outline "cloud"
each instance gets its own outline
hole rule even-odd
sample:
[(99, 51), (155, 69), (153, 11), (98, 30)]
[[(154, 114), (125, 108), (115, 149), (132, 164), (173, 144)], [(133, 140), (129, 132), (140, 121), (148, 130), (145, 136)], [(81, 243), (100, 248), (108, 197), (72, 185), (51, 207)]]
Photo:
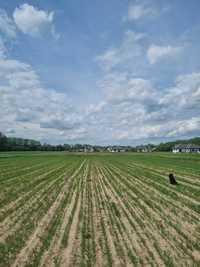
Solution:
[(200, 97), (200, 73), (195, 73), (180, 76), (175, 80), (174, 87), (170, 88), (156, 88), (149, 79), (136, 78), (126, 73), (115, 73), (113, 72), (106, 75), (103, 81), (99, 84), (107, 94), (104, 101), (95, 106), (89, 108), (87, 115), (87, 128), (95, 135), (97, 139), (102, 141), (102, 136), (98, 133), (104, 132), (104, 142), (135, 144), (135, 142), (154, 141), (159, 140), (159, 141), (173, 138), (189, 137), (200, 134), (200, 113), (199, 109)]
[(7, 129), (6, 132), (7, 135), (14, 134), (15, 134), (15, 130), (13, 129)]
[(195, 136), (195, 135), (198, 136), (200, 132), (200, 118), (198, 117), (193, 117), (187, 120), (179, 121), (176, 123), (176, 127), (173, 127), (169, 133), (168, 132), (167, 137), (175, 137), (184, 136), (185, 134), (189, 134)]
[(106, 70), (109, 70), (120, 62), (120, 60), (117, 55), (118, 54), (118, 50), (116, 49), (110, 49), (108, 50), (103, 54), (99, 56), (96, 57), (98, 58), (96, 58), (98, 62), (103, 63), (104, 66)]
[[(97, 105), (90, 108), (87, 119), (87, 128), (91, 129), (94, 134), (96, 138), (102, 141), (102, 137), (100, 134), (103, 130), (104, 134), (104, 139), (113, 143), (117, 141), (127, 139), (127, 134), (134, 140), (139, 138), (139, 133), (140, 129), (145, 121), (145, 117), (147, 116), (147, 107), (151, 105), (156, 104), (154, 92), (154, 89), (150, 81), (141, 78), (137, 78), (131, 77), (125, 73), (112, 73), (112, 75), (110, 74), (102, 81), (101, 86), (105, 86), (105, 91), (107, 91), (107, 95), (105, 101), (101, 102)], [(133, 129), (135, 130), (133, 136)]]
[(68, 138), (72, 139), (79, 136), (83, 136), (83, 130), (79, 132), (80, 128), (84, 128), (80, 124), (81, 116), (78, 111), (73, 108), (70, 99), (66, 93), (57, 92), (56, 90), (43, 87), (41, 83), (40, 78), (31, 66), (22, 62), (6, 58), (0, 59), (0, 107), (1, 105), (0, 114), (0, 121), (1, 129), (5, 132), (9, 131), (9, 129), (13, 129), (18, 136), (29, 136), (36, 139), (43, 140), (44, 138), (48, 138), (49, 142), (56, 140), (62, 129), (62, 134), (60, 138), (60, 143)]
[(59, 92), (53, 89), (45, 88), (42, 85), (39, 76), (30, 65), (24, 63), (19, 61), (6, 58), (0, 59), (0, 120), (1, 130), (8, 133), (14, 133), (18, 136), (29, 137), (54, 143), (67, 142), (84, 142), (104, 144), (112, 143), (133, 144), (147, 140), (157, 140), (174, 138), (187, 137), (200, 134), (200, 114), (199, 110), (200, 96), (200, 73), (193, 73), (186, 75), (178, 76), (174, 83), (174, 87), (160, 89), (155, 86), (152, 81), (134, 75), (128, 72), (110, 72), (105, 74), (103, 80), (97, 84), (105, 93), (105, 97), (95, 105), (91, 105), (84, 107), (81, 111), (78, 106), (73, 106), (67, 94)]
[(164, 46), (152, 45), (148, 48), (147, 53), (147, 57), (150, 63), (150, 64), (154, 64), (161, 60), (165, 58), (165, 59), (169, 57), (173, 57), (177, 55), (182, 49), (182, 47), (173, 47), (169, 45), (168, 46)]
[(16, 36), (16, 27), (12, 19), (10, 19), (5, 10), (1, 9), (0, 10), (0, 59), (3, 58), (5, 58), (7, 53), (6, 43), (11, 40), (13, 40)]
[(13, 17), (16, 24), (19, 30), (21, 30), (24, 34), (28, 34), (34, 37), (41, 36), (46, 33), (50, 32), (56, 37), (57, 37), (54, 26), (53, 22), (54, 18), (54, 12), (50, 12), (38, 9), (33, 6), (26, 3), (15, 9), (13, 13)]
[(6, 51), (7, 51), (3, 41), (1, 37), (0, 40), (0, 59), (5, 57)]
[(9, 18), (5, 10), (0, 9), (0, 31), (6, 39), (7, 38), (15, 38), (16, 36), (16, 28), (14, 23), (12, 19)]
[(78, 128), (80, 124), (78, 122), (78, 118), (75, 118), (75, 119), (73, 122), (71, 116), (69, 121), (69, 119), (67, 120), (63, 118), (61, 118), (59, 119), (53, 116), (54, 117), (46, 119), (42, 121), (41, 120), (40, 127), (43, 128), (53, 129), (64, 130), (72, 130)]
[(126, 102), (137, 103), (137, 104), (142, 102), (142, 103), (146, 102), (148, 103), (156, 97), (155, 92), (150, 81), (141, 78), (137, 78), (127, 77), (121, 85), (120, 87), (113, 87), (110, 91), (107, 99), (113, 103)]
[(99, 64), (105, 71), (109, 71), (123, 63), (126, 62), (126, 63), (132, 61), (134, 57), (135, 58), (139, 57), (142, 53), (142, 49), (140, 45), (140, 41), (142, 41), (145, 37), (146, 36), (142, 33), (136, 33), (130, 30), (128, 30), (127, 32), (126, 30), (124, 37), (120, 46), (119, 47), (107, 49), (103, 54), (96, 56), (96, 60)]
[(168, 89), (166, 94), (165, 95), (161, 100), (160, 98), (160, 103), (163, 105), (169, 105), (173, 106), (173, 105), (178, 109), (182, 110), (180, 109), (188, 110), (187, 112), (188, 114), (189, 109), (193, 110), (197, 109), (200, 104), (200, 73), (193, 73), (186, 75), (182, 75), (177, 77), (175, 87), (170, 88)]
[[(81, 108), (77, 105), (73, 105), (67, 94), (63, 92), (59, 92), (57, 88), (53, 89), (44, 87), (37, 72), (28, 64), (8, 57), (4, 40), (0, 38), (0, 119), (1, 131), (19, 136), (32, 138), (53, 143), (67, 142), (110, 143), (125, 143), (133, 144), (139, 140), (159, 140), (167, 138), (177, 138), (200, 134), (200, 114), (199, 110), (200, 98), (200, 73), (191, 73), (187, 75), (178, 76), (170, 88), (156, 86), (153, 81), (149, 79), (149, 75), (144, 75), (147, 68), (151, 69), (151, 65), (147, 64), (147, 59), (152, 65), (169, 57), (174, 57), (181, 51), (182, 47), (162, 46), (154, 45), (148, 46), (152, 43), (147, 35), (127, 30), (118, 46), (111, 47), (96, 57), (96, 61), (104, 71), (102, 79), (97, 84), (98, 89), (105, 94), (99, 102)], [(47, 31), (52, 30), (53, 22), (53, 14), (33, 8), (34, 7), (28, 5), (29, 10), (30, 6), (35, 12), (42, 12), (42, 17), (46, 22), (41, 27), (42, 19), (36, 22), (29, 16), (21, 17), (21, 21), (30, 20), (21, 30), (34, 36), (38, 36)], [(16, 9), (14, 14), (27, 8), (25, 4)]]
[(138, 21), (142, 19), (153, 18), (157, 17), (162, 11), (163, 10), (159, 10), (152, 2), (153, 1), (147, 1), (143, 0), (137, 1), (130, 1), (130, 3), (128, 7), (128, 12), (127, 16), (125, 20), (132, 21)]
[(147, 3), (137, 4), (131, 3), (129, 6), (128, 10), (128, 14), (127, 19), (130, 21), (135, 21), (139, 20), (143, 18), (151, 18), (156, 17), (159, 13), (157, 9), (156, 8), (146, 4)]
[(122, 20), (124, 21), (135, 22), (142, 21), (148, 19), (152, 19), (156, 18), (162, 14), (169, 11), (170, 10), (170, 6), (165, 4), (165, 6), (158, 5), (161, 3), (157, 3), (156, 5), (156, 1), (150, 0), (134, 0), (136, 1), (131, 0), (128, 6), (128, 11), (127, 16)]

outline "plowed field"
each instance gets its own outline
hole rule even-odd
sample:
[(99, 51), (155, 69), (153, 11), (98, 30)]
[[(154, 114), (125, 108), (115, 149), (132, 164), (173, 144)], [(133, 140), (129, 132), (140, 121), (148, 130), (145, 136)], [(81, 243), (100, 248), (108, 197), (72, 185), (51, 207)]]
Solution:
[[(101, 153), (95, 154), (32, 153), (9, 153), (0, 155), (0, 267), (7, 267), (51, 267), (55, 266), (65, 267), (116, 266), (120, 267), (127, 266), (190, 266), (200, 266), (200, 155), (161, 153), (131, 154), (121, 153), (105, 154)], [(179, 185), (173, 186), (168, 183), (168, 173), (172, 168)]]

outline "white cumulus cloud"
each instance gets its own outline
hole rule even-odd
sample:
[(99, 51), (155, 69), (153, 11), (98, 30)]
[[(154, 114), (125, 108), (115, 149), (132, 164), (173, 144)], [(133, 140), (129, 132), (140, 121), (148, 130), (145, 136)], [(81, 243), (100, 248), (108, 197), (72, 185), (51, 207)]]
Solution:
[(200, 73), (196, 73), (180, 76), (175, 80), (174, 87), (162, 89), (155, 87), (151, 81), (129, 75), (125, 73), (109, 73), (99, 85), (107, 92), (107, 96), (104, 102), (96, 108), (95, 106), (89, 110), (87, 120), (87, 128), (95, 135), (97, 140), (103, 138), (97, 134), (104, 132), (104, 139), (108, 138), (108, 143), (112, 140), (121, 142), (134, 143), (138, 140), (143, 143), (145, 138), (147, 140), (163, 140), (167, 138), (183, 138), (200, 135), (200, 114), (199, 110), (200, 98)]
[(2, 39), (1, 37), (0, 40), (0, 59), (5, 57), (6, 49), (6, 48)]
[(147, 57), (150, 63), (150, 64), (154, 64), (158, 62), (159, 61), (164, 58), (173, 57), (177, 55), (182, 49), (182, 47), (174, 47), (169, 45), (167, 46), (152, 45), (148, 48), (147, 53)]
[(7, 14), (5, 10), (0, 9), (0, 32), (7, 38), (14, 38), (16, 35), (16, 29), (15, 25), (13, 21)]
[(128, 13), (128, 20), (130, 21), (134, 20), (138, 20), (144, 17), (153, 17), (157, 15), (158, 13), (158, 12), (155, 8), (148, 6), (146, 6), (142, 4), (135, 4), (131, 3), (129, 6)]
[[(63, 137), (60, 139), (64, 140), (70, 136), (70, 141), (73, 137), (73, 132), (78, 139), (78, 132), (80, 124), (80, 116), (76, 110), (72, 107), (68, 94), (59, 92), (53, 89), (44, 88), (41, 84), (40, 78), (31, 66), (22, 62), (6, 58), (2, 58), (0, 61), (0, 125), (1, 129), (0, 130), (6, 133), (11, 133), (9, 129), (13, 129), (19, 137), (29, 135), (37, 139), (50, 138), (47, 140), (55, 140), (59, 134), (61, 129), (63, 132)], [(81, 131), (80, 136), (84, 135)]]
[(53, 22), (54, 16), (54, 12), (50, 12), (42, 10), (40, 10), (37, 8), (33, 6), (26, 3), (16, 8), (13, 13), (13, 17), (15, 22), (17, 26), (23, 33), (28, 34), (32, 36), (39, 36), (44, 33), (49, 32), (51, 32), (55, 36), (55, 32)]

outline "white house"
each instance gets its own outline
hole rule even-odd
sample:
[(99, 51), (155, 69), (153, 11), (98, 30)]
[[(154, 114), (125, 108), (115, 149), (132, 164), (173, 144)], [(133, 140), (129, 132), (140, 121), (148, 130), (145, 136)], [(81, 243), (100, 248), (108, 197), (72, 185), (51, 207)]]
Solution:
[(178, 144), (174, 146), (172, 150), (173, 153), (185, 152), (186, 153), (200, 153), (200, 145), (190, 144)]

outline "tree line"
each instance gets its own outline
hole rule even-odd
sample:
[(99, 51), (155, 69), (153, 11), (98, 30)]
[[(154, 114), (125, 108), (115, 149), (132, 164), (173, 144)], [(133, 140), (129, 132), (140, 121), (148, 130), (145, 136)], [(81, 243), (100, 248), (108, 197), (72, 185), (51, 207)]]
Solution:
[[(33, 140), (31, 139), (27, 139), (12, 137), (8, 137), (0, 132), (0, 151), (58, 151), (79, 152), (102, 152), (107, 151), (108, 147), (109, 146), (103, 146), (84, 144), (75, 144), (51, 145), (46, 143), (42, 144), (38, 141)], [(118, 149), (119, 151), (123, 149), (126, 151), (131, 151), (132, 147), (128, 146), (111, 146), (115, 149)]]
[(8, 137), (0, 132), (0, 151), (57, 151), (80, 152), (102, 152), (106, 151), (115, 152), (137, 152), (166, 151), (164, 152), (172, 151), (173, 147), (177, 144), (189, 144), (187, 143), (193, 144), (200, 145), (200, 137), (196, 137), (191, 139), (185, 140), (179, 140), (170, 142), (162, 143), (158, 144), (160, 145), (155, 145), (151, 144), (138, 146), (132, 147), (134, 146), (103, 146), (84, 144), (76, 144), (70, 145), (72, 144), (55, 145), (45, 144), (47, 143), (42, 144), (38, 141), (30, 139), (26, 139), (13, 137)]
[(38, 141), (33, 140), (29, 139), (18, 138), (14, 137), (8, 137), (2, 133), (0, 131), (0, 151), (29, 151), (39, 150), (41, 147), (42, 146), (40, 142)]

